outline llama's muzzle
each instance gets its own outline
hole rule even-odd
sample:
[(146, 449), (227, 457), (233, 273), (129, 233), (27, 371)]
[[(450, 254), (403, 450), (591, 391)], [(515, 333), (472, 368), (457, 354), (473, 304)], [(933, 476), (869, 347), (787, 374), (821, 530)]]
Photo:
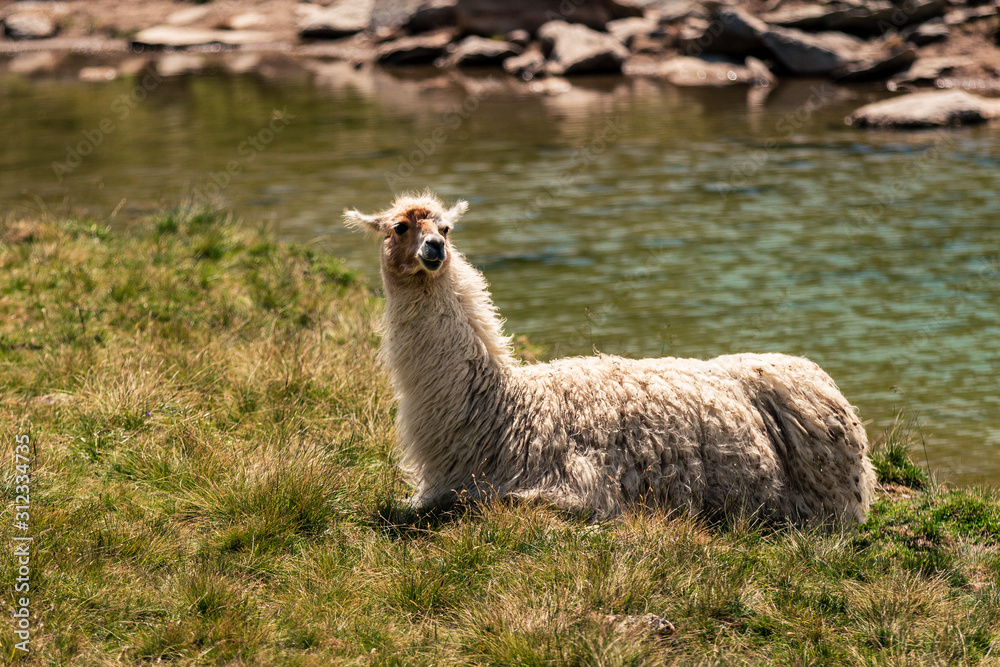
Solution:
[(418, 256), (423, 266), (428, 270), (433, 272), (441, 267), (446, 257), (446, 250), (444, 240), (438, 236), (438, 238), (430, 237), (425, 240), (421, 246)]

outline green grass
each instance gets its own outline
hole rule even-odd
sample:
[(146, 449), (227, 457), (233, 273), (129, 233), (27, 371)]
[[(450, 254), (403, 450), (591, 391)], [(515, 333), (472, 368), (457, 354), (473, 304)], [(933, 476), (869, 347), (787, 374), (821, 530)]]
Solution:
[[(416, 517), (397, 502), (406, 495), (392, 448), (393, 404), (376, 356), (381, 302), (376, 293), (333, 258), (210, 213), (172, 212), (134, 222), (131, 233), (114, 233), (94, 220), (0, 221), (0, 406), (4, 544), (13, 536), (15, 435), (31, 435), (32, 653), (17, 654), (9, 623), (0, 635), (3, 662), (88, 665), (175, 664), (351, 665), (965, 664), (996, 662), (1000, 632), (1000, 499), (992, 489), (950, 489), (934, 484), (909, 458), (916, 431), (902, 420), (881, 435), (873, 458), (884, 486), (867, 525), (845, 534), (761, 529), (739, 519), (717, 527), (697, 519), (642, 512), (597, 525), (562, 515), (543, 504), (495, 504), (447, 517)], [(611, 620), (649, 614), (668, 619), (676, 631), (658, 636)], [(7, 557), (0, 570), (0, 589), (12, 603), (17, 568)]]

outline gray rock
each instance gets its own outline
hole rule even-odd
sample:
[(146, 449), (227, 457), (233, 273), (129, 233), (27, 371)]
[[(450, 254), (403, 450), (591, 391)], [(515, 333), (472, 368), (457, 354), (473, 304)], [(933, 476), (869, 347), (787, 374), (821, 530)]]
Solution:
[(920, 23), (942, 14), (946, 8), (947, 0), (908, 0), (904, 3), (895, 4), (887, 0), (868, 0), (860, 4), (838, 2), (827, 5), (813, 4), (790, 8), (764, 14), (760, 18), (769, 24), (809, 31), (839, 31), (862, 35), (882, 34), (889, 30), (897, 30), (908, 25)]
[(895, 90), (902, 85), (911, 85), (932, 84), (939, 78), (957, 68), (974, 64), (974, 59), (962, 57), (927, 57), (918, 59), (910, 65), (908, 69), (890, 78), (887, 84), (889, 90)]
[(402, 22), (402, 28), (411, 35), (457, 25), (457, 10), (458, 0), (427, 0), (414, 10), (412, 14)]
[(630, 60), (626, 65), (625, 73), (634, 76), (651, 76), (660, 77), (679, 87), (723, 87), (740, 85), (755, 87), (773, 85), (777, 80), (762, 61), (749, 56), (745, 62), (741, 63), (718, 56), (693, 57), (689, 56), (676, 56), (663, 61), (640, 64)]
[(327, 8), (305, 6), (307, 11), (298, 24), (299, 37), (309, 39), (337, 39), (349, 36), (366, 30), (371, 22), (374, 0), (343, 0)]
[(913, 93), (863, 106), (846, 119), (847, 123), (856, 127), (901, 128), (920, 128), (977, 124), (1000, 118), (1000, 100), (993, 100), (970, 94), (964, 91), (953, 90)]
[(545, 66), (545, 57), (538, 48), (532, 48), (515, 57), (509, 58), (503, 62), (503, 68), (506, 73), (519, 77), (524, 80), (530, 80), (543, 71)]
[(438, 31), (399, 39), (380, 45), (376, 53), (376, 62), (385, 65), (395, 65), (428, 63), (446, 55), (446, 49), (451, 42), (455, 34), (454, 30), (443, 29)]
[(998, 16), (998, 9), (996, 5), (990, 4), (974, 7), (967, 7), (956, 9), (945, 14), (944, 19), (945, 24), (950, 26), (959, 25), (970, 22), (993, 17)]
[(747, 12), (736, 7), (720, 6), (713, 10), (709, 20), (689, 19), (679, 35), (679, 45), (682, 51), (690, 55), (714, 54), (739, 56), (754, 55), (762, 55), (767, 51), (762, 37), (769, 30), (769, 26)]
[(236, 45), (273, 42), (275, 38), (272, 33), (260, 31), (240, 30), (215, 30), (165, 25), (161, 25), (145, 29), (136, 34), (130, 42), (134, 46), (156, 48), (181, 48), (207, 45), (211, 44)]
[(15, 10), (3, 20), (4, 33), (9, 39), (16, 40), (43, 39), (55, 36), (58, 31), (58, 24), (44, 12), (31, 10)]
[(937, 22), (928, 22), (908, 29), (900, 34), (903, 38), (917, 46), (922, 46), (946, 39), (949, 35), (951, 29), (943, 21)]
[(620, 72), (624, 61), (628, 56), (628, 50), (616, 39), (610, 35), (596, 31), (579, 24), (572, 24), (561, 21), (550, 21), (538, 29), (538, 36), (547, 55), (546, 72), (557, 76), (611, 72)]
[(917, 58), (916, 52), (913, 48), (892, 49), (880, 43), (870, 43), (858, 53), (855, 60), (832, 72), (835, 78), (846, 81), (858, 81), (882, 78), (908, 68)]
[(799, 75), (826, 75), (857, 61), (857, 56), (866, 43), (855, 37), (839, 32), (808, 33), (790, 28), (773, 27), (762, 35), (762, 41), (781, 64), (792, 73)]
[(556, 20), (582, 24), (592, 28), (601, 29), (610, 21), (631, 16), (642, 16), (643, 12), (641, 6), (633, 5), (624, 0), (506, 0), (502, 2), (495, 0), (458, 0), (458, 24), (462, 32), (488, 36), (504, 34), (516, 29), (522, 29), (535, 33), (544, 23)]
[(662, 32), (661, 31), (659, 22), (655, 19), (643, 17), (629, 17), (631, 18), (617, 19), (606, 24), (605, 28), (607, 32), (617, 39), (627, 47), (631, 47), (634, 39), (639, 36), (648, 36)]
[(504, 61), (521, 53), (524, 49), (512, 43), (487, 39), (479, 36), (469, 36), (462, 40), (448, 58), (448, 64), (460, 67), (493, 66), (501, 66)]
[(522, 47), (526, 47), (531, 41), (531, 34), (527, 31), (522, 29), (518, 29), (509, 32), (505, 36), (505, 40)]

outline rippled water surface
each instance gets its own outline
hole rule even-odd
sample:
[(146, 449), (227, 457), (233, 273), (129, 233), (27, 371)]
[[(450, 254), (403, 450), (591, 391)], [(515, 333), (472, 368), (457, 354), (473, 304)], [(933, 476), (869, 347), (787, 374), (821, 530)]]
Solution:
[(930, 465), (956, 483), (1000, 481), (1000, 129), (967, 129), (942, 133), (861, 133), (843, 125), (845, 115), (872, 96), (871, 90), (835, 88), (822, 82), (784, 83), (766, 99), (735, 90), (683, 91), (646, 80), (595, 79), (556, 95), (530, 94), (499, 79), (436, 77), (422, 72), (372, 73), (335, 64), (316, 66), (314, 75), (276, 79), (205, 77), (163, 81), (138, 91), (136, 79), (96, 84), (0, 77), (0, 206), (8, 213), (86, 209), (96, 216), (135, 219), (134, 213), (176, 204), (195, 192), (215, 197), (250, 223), (267, 220), (286, 238), (309, 240), (344, 257), (350, 265), (377, 279), (376, 245), (341, 228), (343, 208), (382, 209), (395, 191), (430, 186), (447, 198), (466, 197), (473, 205), (456, 232), (455, 242), (486, 274), (510, 330), (528, 335), (554, 356), (592, 352), (708, 357), (735, 351), (776, 351), (808, 356), (829, 371), (875, 433), (903, 406), (920, 418)]

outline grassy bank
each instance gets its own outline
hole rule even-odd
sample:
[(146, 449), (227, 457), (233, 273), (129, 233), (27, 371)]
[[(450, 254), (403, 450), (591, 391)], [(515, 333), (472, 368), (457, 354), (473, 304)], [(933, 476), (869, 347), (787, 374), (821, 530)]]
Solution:
[(882, 437), (878, 472), (891, 491), (881, 494), (867, 526), (847, 534), (757, 530), (743, 523), (711, 527), (693, 519), (642, 513), (594, 526), (538, 506), (493, 506), (431, 523), (408, 520), (392, 501), (407, 494), (393, 464), (391, 395), (376, 361), (378, 297), (335, 260), (303, 247), (278, 244), (264, 231), (234, 226), (215, 214), (165, 214), (136, 222), (133, 234), (110, 233), (101, 222), (0, 221), (0, 368), (5, 550), (13, 537), (16, 436), (31, 437), (31, 654), (20, 655), (10, 623), (18, 566), (5, 556), (0, 583), (8, 619), (0, 635), (2, 656), (37, 664), (483, 664), (841, 663), (948, 664), (997, 661), (1000, 632), (1000, 500), (994, 491), (934, 487), (906, 457), (912, 430), (902, 423)]

